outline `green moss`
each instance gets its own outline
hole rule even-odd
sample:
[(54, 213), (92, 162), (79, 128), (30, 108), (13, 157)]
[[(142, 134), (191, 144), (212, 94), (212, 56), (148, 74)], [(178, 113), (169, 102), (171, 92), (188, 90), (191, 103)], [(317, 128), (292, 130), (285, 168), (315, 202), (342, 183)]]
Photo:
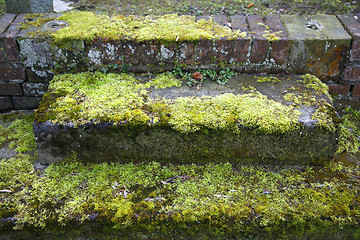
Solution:
[(303, 80), (302, 81), (308, 89), (309, 88), (314, 89), (317, 94), (322, 94), (326, 96), (331, 100), (332, 99), (328, 91), (329, 91), (329, 87), (324, 83), (322, 83), (316, 76), (309, 74), (307, 74), (303, 76)]
[(274, 76), (265, 77), (261, 77), (255, 76), (255, 78), (257, 81), (258, 82), (268, 82), (277, 83), (281, 82), (281, 80)]
[(182, 81), (180, 80), (175, 78), (172, 74), (165, 73), (157, 75), (149, 84), (149, 85), (154, 87), (157, 89), (161, 88), (174, 87), (180, 87), (182, 83)]
[(56, 43), (60, 43), (79, 39), (91, 41), (96, 38), (115, 39), (133, 39), (139, 41), (150, 41), (155, 40), (165, 42), (190, 41), (197, 41), (201, 39), (217, 39), (224, 37), (231, 39), (239, 37), (246, 37), (246, 33), (235, 30), (233, 31), (229, 28), (218, 24), (212, 20), (202, 20), (196, 21), (195, 17), (183, 15), (179, 16), (175, 14), (160, 16), (147, 16), (143, 17), (129, 16), (114, 16), (110, 17), (105, 15), (100, 15), (90, 12), (68, 12), (58, 19), (69, 22), (69, 26), (57, 31), (52, 35)]
[(348, 113), (343, 116), (342, 118), (342, 122), (340, 125), (340, 133), (337, 153), (342, 153), (344, 152), (350, 154), (355, 154), (359, 153), (360, 149), (360, 143), (359, 139), (360, 131), (360, 113), (357, 111), (350, 108), (347, 108)]
[(10, 117), (10, 119), (15, 118), (8, 127), (0, 126), (0, 147), (7, 143), (9, 148), (13, 148), (16, 152), (21, 153), (32, 151), (34, 151), (36, 146), (35, 143), (35, 139), (32, 132), (32, 125), (34, 118), (32, 114), (28, 115), (20, 115), (22, 114), (11, 115), (7, 114), (2, 116), (3, 120)]
[(94, 122), (108, 121), (121, 124), (125, 122), (133, 124), (151, 125), (160, 121), (163, 125), (168, 123), (174, 129), (183, 133), (195, 132), (203, 128), (207, 128), (215, 130), (227, 130), (239, 132), (239, 124), (248, 128), (255, 128), (262, 133), (286, 133), (298, 128), (298, 122), (299, 111), (272, 100), (261, 94), (256, 92), (244, 95), (224, 94), (214, 97), (193, 97), (179, 98), (173, 101), (166, 99), (148, 99), (146, 88), (152, 85), (156, 87), (177, 85), (181, 82), (169, 76), (161, 75), (155, 78), (154, 82), (142, 83), (129, 75), (125, 74), (81, 73), (73, 75), (68, 74), (56, 76), (51, 82), (49, 87), (50, 95), (46, 95), (35, 115), (38, 121), (49, 120), (56, 123), (72, 123), (76, 125)]
[[(235, 167), (228, 163), (223, 164), (191, 165), (170, 165), (162, 166), (155, 162), (144, 164), (83, 164), (69, 159), (65, 162), (52, 165), (46, 170), (44, 177), (34, 182), (31, 188), (25, 188), (20, 196), (22, 200), (16, 208), (20, 210), (16, 216), (18, 220), (17, 228), (20, 229), (24, 226), (44, 227), (48, 230), (57, 225), (69, 226), (75, 223), (84, 224), (95, 221), (99, 224), (106, 224), (113, 229), (126, 230), (127, 233), (145, 228), (151, 232), (158, 231), (156, 226), (163, 226), (165, 233), (178, 228), (189, 228), (193, 231), (209, 229), (225, 232), (247, 232), (260, 231), (265, 234), (276, 235), (284, 231), (295, 229), (307, 229), (308, 225), (320, 226), (327, 224), (334, 226), (350, 226), (359, 223), (359, 187), (359, 180), (351, 182), (353, 187), (348, 187), (347, 179), (360, 173), (360, 169), (355, 167), (345, 167), (340, 164), (333, 164), (322, 169), (311, 167), (298, 170), (290, 168), (279, 168), (272, 166), (260, 166), (248, 165)], [(317, 180), (319, 174), (322, 178)]]
[(192, 98), (179, 98), (175, 100), (173, 105), (170, 106), (171, 116), (169, 123), (173, 128), (181, 132), (185, 133), (198, 131), (203, 127), (216, 130), (223, 130), (230, 129), (236, 132), (239, 132), (238, 124), (248, 128), (257, 128), (260, 132), (269, 133), (284, 133), (292, 131), (298, 127), (297, 123), (300, 112), (291, 108), (269, 99), (265, 96), (259, 93), (255, 93), (240, 95), (236, 95), (229, 93), (214, 97)]

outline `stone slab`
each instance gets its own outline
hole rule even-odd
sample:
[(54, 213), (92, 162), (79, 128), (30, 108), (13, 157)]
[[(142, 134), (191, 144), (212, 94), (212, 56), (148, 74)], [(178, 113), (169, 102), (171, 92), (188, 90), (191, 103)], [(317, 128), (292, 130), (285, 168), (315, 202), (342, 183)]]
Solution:
[(54, 11), (53, 4), (53, 0), (5, 0), (6, 6), (6, 11), (10, 13), (20, 14), (21, 13), (50, 13)]
[[(196, 101), (206, 101), (210, 98), (214, 98), (228, 94), (256, 97), (261, 96), (269, 100), (269, 104), (281, 103), (283, 107), (295, 104), (295, 100), (285, 98), (290, 93), (298, 94), (300, 104), (288, 111), (300, 111), (297, 123), (299, 127), (287, 132), (279, 132), (267, 133), (259, 131), (256, 127), (245, 127), (243, 120), (237, 120), (233, 123), (238, 132), (236, 133), (225, 128), (210, 127), (206, 125), (200, 125), (198, 130), (185, 133), (178, 130), (166, 120), (161, 120), (158, 125), (154, 119), (138, 124), (135, 119), (121, 120), (117, 122), (103, 121), (99, 122), (94, 119), (87, 119), (83, 124), (75, 125), (76, 119), (63, 122), (53, 122), (61, 117), (52, 116), (50, 120), (44, 116), (53, 111), (48, 108), (53, 102), (65, 96), (55, 94), (56, 90), (50, 85), (49, 92), (43, 100), (35, 115), (34, 131), (36, 138), (40, 164), (48, 164), (62, 159), (75, 151), (81, 160), (94, 162), (111, 161), (127, 162), (132, 161), (150, 161), (192, 163), (203, 163), (217, 161), (225, 161), (238, 162), (259, 159), (264, 162), (273, 161), (280, 163), (289, 163), (304, 164), (308, 162), (322, 163), (332, 158), (336, 150), (337, 124), (338, 118), (325, 91), (321, 93), (305, 85), (301, 77), (295, 76), (282, 77), (279, 82), (260, 78), (256, 79), (250, 75), (235, 76), (225, 85), (220, 85), (212, 81), (205, 81), (199, 89), (190, 88), (185, 84), (179, 87), (159, 89), (149, 88), (147, 92), (141, 92), (145, 102), (152, 101), (159, 101), (157, 106), (161, 107), (164, 100), (173, 103), (184, 97), (190, 97)], [(326, 125), (322, 125), (321, 121), (315, 117), (315, 113), (325, 114)], [(148, 109), (149, 115), (154, 117), (151, 108), (143, 106), (137, 110)], [(169, 112), (165, 119), (178, 117)], [(56, 114), (63, 116), (71, 116), (58, 110)], [(218, 117), (222, 110), (209, 118)], [(258, 112), (253, 112), (253, 117), (260, 116)], [(314, 84), (325, 88), (319, 81)], [(186, 124), (190, 119), (179, 120)], [(334, 130), (329, 130), (326, 126), (333, 126)], [(82, 102), (78, 101), (80, 105), (71, 109), (81, 107)], [(279, 109), (272, 114), (279, 115)], [(326, 108), (319, 111), (320, 106)], [(256, 104), (251, 109), (256, 109)]]
[(281, 18), (288, 32), (288, 37), (291, 45), (290, 49), (290, 53), (288, 61), (290, 70), (296, 73), (302, 73), (307, 72), (315, 75), (326, 81), (330, 79), (338, 79), (341, 73), (341, 70), (347, 56), (347, 52), (351, 42), (351, 37), (346, 31), (336, 17), (331, 15), (320, 15), (322, 14), (307, 17), (294, 15), (281, 15)]
[(18, 96), (23, 94), (23, 92), (20, 84), (12, 83), (0, 83), (0, 95), (7, 96)]

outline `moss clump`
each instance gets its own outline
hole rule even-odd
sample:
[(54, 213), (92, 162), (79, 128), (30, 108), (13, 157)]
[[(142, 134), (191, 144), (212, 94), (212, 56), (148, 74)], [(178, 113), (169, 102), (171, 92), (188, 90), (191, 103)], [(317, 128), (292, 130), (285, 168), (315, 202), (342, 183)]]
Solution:
[(168, 73), (164, 73), (156, 76), (147, 86), (152, 86), (156, 88), (154, 89), (158, 89), (172, 87), (179, 87), (182, 85), (182, 81), (174, 77), (174, 75)]
[(300, 112), (275, 101), (269, 99), (265, 96), (256, 92), (251, 94), (235, 95), (230, 93), (220, 95), (215, 97), (191, 98), (180, 98), (176, 99), (170, 109), (172, 117), (168, 123), (175, 129), (183, 133), (194, 132), (201, 129), (204, 126), (210, 129), (218, 130), (231, 129), (235, 132), (240, 131), (238, 125), (239, 124), (247, 128), (257, 128), (258, 131), (265, 133), (283, 133), (290, 132), (298, 127), (298, 118)]
[(148, 99), (146, 88), (150, 86), (161, 87), (177, 85), (181, 83), (169, 76), (161, 75), (155, 78), (154, 82), (142, 83), (130, 75), (124, 74), (82, 73), (73, 75), (69, 74), (56, 76), (49, 85), (49, 94), (45, 95), (40, 107), (36, 112), (36, 118), (39, 122), (49, 120), (55, 123), (71, 123), (77, 125), (93, 122), (109, 121), (118, 124), (124, 123), (150, 125), (157, 123), (168, 124), (174, 129), (183, 133), (195, 132), (203, 128), (218, 130), (229, 130), (239, 132), (239, 124), (244, 127), (251, 128), (264, 133), (286, 133), (298, 128), (298, 122), (299, 111), (272, 100), (261, 94), (256, 92), (244, 95), (224, 94), (214, 97), (182, 97), (173, 101), (168, 99)]
[(69, 22), (69, 26), (57, 31), (52, 35), (56, 43), (60, 43), (68, 41), (81, 39), (90, 41), (97, 38), (112, 39), (133, 39), (139, 41), (150, 41), (155, 40), (165, 42), (188, 41), (197, 41), (201, 39), (217, 39), (224, 37), (231, 39), (239, 37), (246, 37), (246, 33), (235, 30), (233, 31), (229, 28), (218, 24), (212, 20), (202, 20), (196, 21), (195, 17), (186, 15), (180, 16), (173, 14), (161, 16), (147, 16), (143, 17), (129, 16), (114, 16), (110, 17), (105, 15), (100, 15), (90, 12), (69, 12), (58, 18), (59, 19)]
[(21, 114), (9, 115), (10, 114), (1, 116), (3, 118), (10, 118), (10, 119), (14, 118), (14, 121), (11, 122), (10, 126), (6, 127), (0, 125), (0, 147), (3, 147), (7, 142), (9, 148), (13, 148), (16, 152), (21, 153), (29, 152), (35, 150), (36, 145), (34, 136), (32, 132), (32, 124), (34, 120), (34, 116), (32, 114), (24, 115)]
[(267, 82), (278, 83), (282, 81), (278, 78), (274, 76), (265, 77), (261, 77), (255, 76), (255, 78), (257, 81), (258, 82)]
[(331, 100), (332, 99), (328, 91), (329, 91), (329, 87), (324, 83), (322, 83), (316, 76), (309, 74), (307, 74), (303, 76), (303, 80), (302, 81), (308, 89), (309, 88), (315, 90), (316, 94), (322, 94), (326, 96)]
[(359, 139), (360, 133), (360, 115), (359, 111), (354, 110), (349, 107), (346, 110), (349, 112), (342, 117), (342, 122), (340, 125), (340, 133), (337, 153), (343, 153), (343, 152), (351, 154), (358, 154), (360, 150), (360, 143)]

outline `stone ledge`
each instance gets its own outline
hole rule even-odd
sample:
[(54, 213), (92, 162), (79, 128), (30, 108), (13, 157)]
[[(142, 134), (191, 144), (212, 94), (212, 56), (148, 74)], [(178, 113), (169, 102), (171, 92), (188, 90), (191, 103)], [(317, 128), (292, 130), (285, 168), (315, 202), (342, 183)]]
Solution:
[[(301, 164), (311, 163), (323, 163), (332, 158), (336, 151), (337, 117), (329, 99), (326, 87), (317, 79), (308, 75), (302, 77), (290, 76), (283, 79), (247, 76), (243, 75), (234, 77), (224, 87), (212, 81), (205, 81), (197, 91), (184, 84), (179, 87), (157, 88), (149, 87), (155, 80), (133, 83), (134, 79), (127, 77), (120, 83), (117, 79), (125, 76), (98, 74), (91, 75), (88, 73), (79, 75), (59, 75), (51, 84), (35, 115), (34, 133), (35, 133), (40, 163), (46, 164), (62, 159), (74, 150), (83, 161), (135, 161), (152, 160), (168, 162), (204, 163), (210, 159), (217, 161), (254, 161), (259, 158), (262, 162), (272, 161)], [(111, 85), (112, 90), (118, 93), (119, 97), (111, 100), (112, 93), (107, 93), (107, 84)], [(88, 84), (83, 84), (91, 79), (98, 84), (88, 93)], [(98, 97), (90, 95), (99, 92), (104, 100), (98, 100), (102, 103), (92, 102)], [(126, 80), (134, 84), (127, 85)], [(85, 86), (76, 90), (77, 86)]]

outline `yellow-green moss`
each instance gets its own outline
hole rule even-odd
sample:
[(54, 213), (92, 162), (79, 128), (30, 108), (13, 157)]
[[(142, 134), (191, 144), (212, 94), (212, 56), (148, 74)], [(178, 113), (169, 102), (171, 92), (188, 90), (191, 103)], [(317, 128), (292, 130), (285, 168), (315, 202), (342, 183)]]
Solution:
[(340, 125), (340, 133), (338, 145), (337, 153), (342, 153), (344, 152), (350, 154), (358, 154), (360, 151), (360, 143), (359, 139), (360, 131), (360, 115), (359, 111), (354, 110), (350, 108), (348, 108), (349, 113), (345, 114), (342, 118), (343, 121)]
[(307, 75), (302, 76), (303, 80), (298, 80), (303, 82), (307, 88), (309, 88), (314, 89), (317, 94), (322, 94), (326, 96), (331, 100), (332, 99), (328, 91), (329, 91), (329, 87), (324, 83), (322, 83), (316, 76), (309, 74), (305, 74)]
[(332, 108), (332, 106), (326, 103), (321, 103), (315, 112), (311, 117), (312, 119), (317, 121), (317, 123), (316, 124), (321, 127), (330, 131), (335, 131), (336, 129), (336, 127), (334, 121), (331, 114), (330, 113), (334, 111)]
[(133, 39), (139, 41), (150, 41), (154, 40), (167, 42), (182, 41), (197, 41), (201, 39), (217, 39), (224, 37), (231, 39), (242, 37), (246, 37), (246, 33), (238, 30), (232, 30), (227, 27), (219, 25), (212, 20), (199, 20), (198, 22), (194, 16), (179, 16), (175, 14), (160, 16), (147, 16), (143, 17), (135, 16), (113, 16), (99, 15), (92, 12), (71, 12), (63, 14), (59, 19), (69, 22), (69, 26), (55, 32), (52, 36), (57, 43), (65, 42), (69, 40), (80, 39), (91, 41), (96, 38), (115, 39)]
[(202, 128), (229, 130), (239, 132), (238, 124), (250, 128), (255, 128), (259, 131), (266, 133), (284, 133), (292, 131), (298, 127), (299, 111), (272, 100), (257, 92), (242, 95), (224, 94), (214, 97), (181, 97), (173, 101), (168, 99), (148, 99), (146, 88), (152, 85), (156, 87), (178, 86), (180, 82), (166, 75), (161, 75), (155, 78), (154, 82), (142, 83), (129, 75), (125, 74), (81, 73), (74, 75), (68, 74), (56, 76), (51, 82), (49, 88), (50, 93), (53, 97), (49, 99), (47, 94), (36, 113), (37, 120), (43, 119), (59, 123), (72, 123), (76, 125), (92, 122), (110, 121), (115, 123), (144, 124), (153, 124), (158, 122), (167, 123), (175, 129), (183, 133), (195, 132)]
[(255, 76), (255, 78), (257, 81), (258, 82), (267, 82), (278, 83), (282, 81), (278, 78), (274, 76), (265, 77)]
[(158, 75), (147, 84), (145, 85), (148, 86), (152, 86), (158, 89), (170, 87), (180, 87), (182, 83), (182, 81), (181, 80), (174, 77), (174, 75), (166, 73), (164, 73)]
[(236, 95), (228, 93), (212, 97), (205, 97), (199, 98), (195, 97), (177, 98), (170, 107), (171, 117), (168, 123), (175, 129), (183, 133), (194, 132), (204, 127), (217, 130), (230, 129), (236, 132), (239, 132), (238, 124), (248, 128), (256, 128), (260, 131), (266, 133), (284, 133), (292, 131), (298, 127), (298, 118), (300, 112), (275, 101), (269, 99), (265, 96), (259, 93), (253, 93), (241, 95)]

